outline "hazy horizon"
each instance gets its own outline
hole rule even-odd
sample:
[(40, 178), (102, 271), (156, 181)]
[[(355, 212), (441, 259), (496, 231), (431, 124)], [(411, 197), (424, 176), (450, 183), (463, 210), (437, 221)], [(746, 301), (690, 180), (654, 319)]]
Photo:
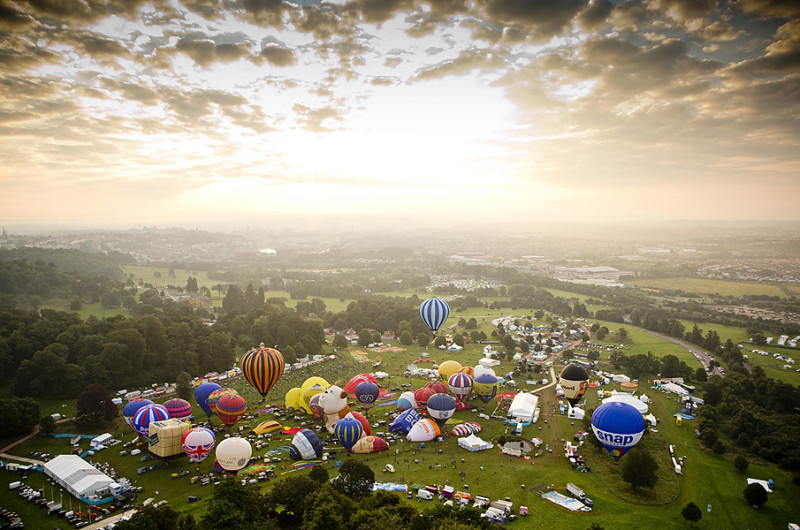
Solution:
[(796, 3), (741, 0), (728, 4), (679, 0), (557, 0), (521, 2), (514, 0), (366, 2), (359, 0), (225, 3), (224, 7), (189, 1), (110, 1), (104, 4), (32, 2), (8, 3), (0, 25), (5, 34), (0, 55), (0, 225), (8, 227), (102, 227), (173, 226), (234, 229), (264, 225), (344, 227), (556, 225), (562, 223), (620, 224), (759, 221), (778, 223), (800, 221), (800, 143), (797, 56), (800, 51), (800, 8)]

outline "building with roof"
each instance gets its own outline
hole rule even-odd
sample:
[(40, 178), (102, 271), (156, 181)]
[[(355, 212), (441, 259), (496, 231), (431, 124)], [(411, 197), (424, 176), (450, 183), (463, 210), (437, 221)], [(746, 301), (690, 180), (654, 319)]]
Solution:
[(59, 455), (44, 464), (43, 469), (46, 475), (50, 477), (74, 496), (85, 501), (96, 501), (105, 497), (119, 494), (122, 490), (122, 486), (114, 480), (77, 455)]

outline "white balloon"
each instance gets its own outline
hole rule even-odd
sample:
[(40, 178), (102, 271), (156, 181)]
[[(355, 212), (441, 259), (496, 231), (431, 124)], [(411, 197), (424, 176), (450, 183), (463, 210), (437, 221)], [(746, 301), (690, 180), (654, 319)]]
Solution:
[(491, 367), (487, 367), (482, 365), (478, 365), (474, 367), (473, 375), (473, 379), (477, 379), (480, 375), (485, 374), (489, 374), (496, 377), (496, 373)]
[(245, 467), (248, 463), (252, 455), (252, 447), (248, 441), (239, 437), (233, 437), (224, 440), (217, 445), (216, 454), (217, 461), (224, 470), (231, 471), (237, 471)]

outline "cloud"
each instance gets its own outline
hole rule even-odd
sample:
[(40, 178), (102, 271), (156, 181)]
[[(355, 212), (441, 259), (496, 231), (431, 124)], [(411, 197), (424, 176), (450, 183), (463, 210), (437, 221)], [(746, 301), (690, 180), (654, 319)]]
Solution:
[(578, 20), (580, 27), (586, 31), (592, 31), (603, 25), (607, 20), (612, 11), (613, 5), (609, 0), (592, 0), (584, 10), (579, 13)]
[(436, 65), (424, 69), (417, 73), (414, 78), (415, 81), (421, 81), (435, 79), (453, 75), (463, 75), (477, 69), (486, 70), (492, 70), (506, 66), (506, 62), (498, 55), (489, 50), (474, 48), (470, 48), (459, 53), (456, 59), (445, 61)]
[(729, 71), (737, 76), (752, 77), (761, 77), (794, 74), (800, 69), (800, 19), (795, 19), (780, 26), (775, 35), (775, 40), (767, 46), (765, 54), (755, 59), (742, 61), (732, 67)]
[(675, 20), (682, 23), (704, 18), (714, 13), (717, 7), (717, 0), (650, 0), (648, 7), (652, 10), (666, 14)]
[(292, 22), (297, 29), (305, 33), (312, 33), (317, 39), (326, 40), (334, 36), (348, 36), (354, 34), (354, 26), (344, 19), (338, 11), (330, 6), (325, 5), (321, 7), (315, 6), (310, 6), (291, 12), (291, 18)]
[(136, 14), (142, 6), (148, 3), (154, 4), (158, 7), (163, 7), (166, 3), (159, 0), (154, 1), (150, 0), (84, 0), (80, 1), (60, 0), (21, 0), (18, 4), (24, 8), (31, 15), (39, 19), (75, 23), (90, 23), (95, 22), (111, 15), (130, 17)]
[(268, 45), (261, 50), (261, 55), (266, 61), (275, 66), (281, 67), (292, 66), (295, 62), (294, 52), (290, 49), (282, 47), (278, 45)]
[(116, 58), (128, 58), (132, 55), (124, 45), (117, 41), (88, 31), (65, 31), (57, 35), (58, 42), (70, 45), (81, 53), (90, 56), (101, 64), (116, 64)]
[(213, 41), (205, 39), (193, 39), (183, 38), (178, 41), (175, 47), (175, 51), (184, 53), (190, 57), (201, 67), (206, 67), (216, 62), (233, 62), (239, 59), (250, 55), (250, 46), (248, 43), (230, 44), (215, 44)]
[(3, 43), (0, 42), (0, 60), (0, 71), (11, 73), (23, 72), (46, 63), (51, 62), (57, 59), (58, 55), (47, 50), (27, 43), (19, 40)]
[(727, 22), (718, 19), (706, 25), (700, 30), (693, 33), (693, 36), (703, 41), (718, 42), (725, 42), (735, 40), (747, 34), (745, 30), (736, 30)]
[(494, 21), (509, 24), (520, 24), (533, 31), (537, 36), (545, 38), (560, 34), (567, 29), (574, 18), (587, 4), (581, 0), (482, 0), (487, 13)]
[(134, 82), (128, 82), (117, 79), (102, 77), (99, 80), (103, 87), (113, 92), (117, 92), (126, 100), (135, 101), (147, 105), (156, 105), (160, 100), (160, 94), (155, 90), (143, 84)]
[(246, 21), (258, 25), (274, 26), (278, 27), (282, 25), (282, 16), (284, 11), (291, 8), (291, 4), (278, 0), (243, 0), (235, 5), (241, 8), (235, 11), (235, 14)]
[(328, 106), (317, 108), (313, 108), (297, 103), (292, 108), (298, 116), (299, 123), (307, 130), (313, 132), (330, 132), (334, 129), (324, 123), (329, 120), (338, 121), (343, 121), (342, 112), (333, 107)]
[(14, 5), (8, 5), (0, 4), (0, 28), (13, 29), (18, 29), (26, 26), (30, 26), (36, 24), (36, 20), (31, 16), (29, 14), (19, 10)]
[(800, 15), (800, 4), (794, 0), (739, 0), (733, 3), (738, 8), (744, 13), (763, 18), (777, 17), (782, 18), (791, 18)]

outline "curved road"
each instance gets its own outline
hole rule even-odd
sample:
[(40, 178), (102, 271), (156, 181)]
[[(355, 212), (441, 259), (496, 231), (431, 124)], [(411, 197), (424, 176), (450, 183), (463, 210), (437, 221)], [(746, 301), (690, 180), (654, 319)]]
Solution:
[[(692, 344), (680, 339), (644, 329), (642, 328), (638, 328), (643, 332), (655, 337), (663, 339), (673, 343), (679, 345), (694, 355), (701, 363), (706, 371), (707, 373), (711, 360), (709, 353)], [(717, 375), (721, 377), (725, 377), (725, 374), (721, 372), (719, 366), (715, 366), (713, 371), (709, 375)]]

